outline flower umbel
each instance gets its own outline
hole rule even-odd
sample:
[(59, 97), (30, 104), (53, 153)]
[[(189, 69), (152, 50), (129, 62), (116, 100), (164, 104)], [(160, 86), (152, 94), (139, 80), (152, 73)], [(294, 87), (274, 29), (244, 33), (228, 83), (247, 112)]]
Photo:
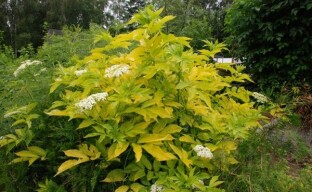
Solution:
[(269, 100), (267, 97), (259, 93), (255, 92), (253, 92), (252, 95), (257, 101), (257, 102), (262, 103), (267, 103)]
[(151, 187), (150, 192), (162, 192), (164, 189), (165, 188), (161, 185), (157, 185), (155, 182)]
[(97, 102), (106, 100), (106, 99), (108, 95), (108, 93), (106, 92), (102, 92), (104, 93), (99, 93), (93, 94), (77, 103), (75, 105), (79, 110), (80, 111), (82, 112), (86, 110), (91, 110), (93, 107)]
[(130, 69), (130, 66), (126, 64), (119, 64), (121, 65), (117, 64), (119, 65), (114, 65), (110, 67), (105, 70), (105, 76), (106, 78), (119, 77), (123, 74), (126, 74), (130, 72), (129, 67)]
[(19, 73), (25, 69), (29, 66), (33, 65), (37, 65), (42, 64), (42, 62), (38, 60), (32, 60), (34, 61), (28, 60), (24, 60), (26, 61), (23, 61), (19, 67), (15, 70), (13, 74), (14, 74), (15, 77), (17, 77)]
[(202, 145), (197, 145), (194, 147), (194, 151), (198, 154), (196, 155), (203, 158), (211, 159), (213, 158), (213, 154), (211, 153), (210, 149)]

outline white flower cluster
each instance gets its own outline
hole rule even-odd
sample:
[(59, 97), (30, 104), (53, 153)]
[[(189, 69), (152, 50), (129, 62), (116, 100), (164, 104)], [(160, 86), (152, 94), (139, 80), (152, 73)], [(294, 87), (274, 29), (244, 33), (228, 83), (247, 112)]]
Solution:
[(194, 147), (194, 151), (198, 154), (196, 155), (203, 158), (211, 159), (213, 158), (213, 154), (211, 153), (210, 149), (202, 145), (197, 145)]
[(41, 68), (43, 69), (39, 69), (41, 70), (33, 76), (37, 76), (42, 75), (40, 74), (47, 71), (47, 69), (45, 68)]
[(81, 70), (78, 70), (74, 72), (77, 77), (78, 77), (87, 72), (87, 70), (85, 69)]
[(129, 71), (130, 66), (126, 64), (122, 64), (118, 65), (114, 65), (110, 67), (105, 70), (105, 76), (106, 78), (119, 77), (123, 74), (126, 74), (130, 72), (130, 69)]
[(99, 93), (93, 94), (77, 103), (75, 105), (79, 110), (80, 111), (82, 112), (86, 110), (91, 110), (95, 104), (99, 101), (102, 101), (106, 99), (108, 95), (108, 93), (106, 92), (102, 92), (104, 93)]
[(37, 65), (42, 64), (42, 62), (37, 60), (32, 60), (34, 61), (28, 60), (24, 60), (26, 61), (23, 61), (19, 67), (15, 70), (13, 74), (14, 74), (15, 77), (17, 77), (19, 73), (25, 69), (29, 66), (33, 65)]
[(152, 185), (151, 188), (150, 192), (162, 192), (164, 189), (165, 188), (161, 185), (157, 185), (156, 183)]
[(262, 103), (267, 103), (269, 100), (267, 97), (259, 93), (255, 92), (253, 92), (252, 95), (257, 101), (257, 102)]

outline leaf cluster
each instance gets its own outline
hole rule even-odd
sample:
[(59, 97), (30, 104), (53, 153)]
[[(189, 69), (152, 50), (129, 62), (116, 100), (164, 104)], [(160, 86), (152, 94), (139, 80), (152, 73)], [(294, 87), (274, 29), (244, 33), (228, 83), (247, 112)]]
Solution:
[[(7, 117), (13, 118), (15, 123), (10, 134), (5, 135), (5, 141), (13, 135), (17, 138), (22, 135), (20, 142), (9, 142), (0, 146), (19, 157), (9, 160), (13, 163), (28, 161), (30, 174), (40, 174), (41, 179), (50, 178), (44, 183), (40, 183), (38, 191), (46, 189), (53, 189), (62, 191), (63, 187), (71, 191), (78, 189), (88, 191), (104, 190), (127, 191), (148, 191), (154, 186), (159, 186), (165, 191), (224, 191), (219, 187), (222, 183), (217, 175), (228, 170), (230, 165), (238, 163), (233, 154), (239, 141), (247, 137), (250, 129), (259, 126), (259, 120), (263, 117), (250, 98), (251, 93), (243, 87), (238, 85), (247, 81), (251, 81), (250, 77), (242, 72), (242, 68), (233, 64), (211, 64), (212, 58), (219, 52), (226, 49), (223, 43), (203, 41), (207, 48), (195, 52), (190, 45), (190, 38), (163, 33), (163, 29), (167, 22), (173, 19), (173, 16), (160, 17), (162, 9), (154, 11), (148, 6), (145, 10), (135, 15), (129, 23), (136, 23), (139, 27), (133, 31), (113, 36), (106, 31), (95, 37), (95, 43), (89, 54), (85, 55), (85, 50), (79, 53), (79, 42), (72, 47), (74, 41), (69, 37), (65, 37), (68, 41), (64, 50), (75, 49), (59, 57), (53, 52), (44, 52), (45, 63), (65, 62), (64, 66), (60, 65), (55, 72), (53, 81), (50, 87), (50, 95), (41, 93), (43, 98), (53, 99), (53, 103), (45, 112), (48, 117), (40, 112), (40, 120), (45, 121), (42, 129), (37, 128), (36, 119), (32, 104), (8, 112)], [(196, 146), (201, 146), (210, 158), (195, 151)], [(56, 50), (63, 43), (59, 40), (55, 48), (51, 45), (51, 50)], [(79, 55), (69, 60), (67, 56), (75, 53)], [(49, 43), (42, 49), (49, 50)], [(24, 130), (23, 135), (18, 133), (17, 130)], [(78, 31), (77, 36), (73, 35), (74, 40), (80, 36)], [(47, 83), (41, 87), (48, 88)]]
[(310, 62), (312, 55), (310, 51), (312, 47), (311, 30), (311, 1), (307, 0), (302, 1), (290, 0), (284, 0), (280, 1), (276, 0), (271, 1), (259, 0), (261, 1), (251, 0), (236, 0), (232, 7), (228, 12), (226, 18), (227, 28), (228, 32), (232, 34), (232, 43), (234, 54), (243, 59), (243, 61), (247, 66), (248, 71), (253, 74), (254, 78), (263, 88), (270, 87), (274, 87), (276, 92), (284, 82), (294, 85), (304, 82), (311, 82), (311, 75), (312, 70)]
[[(192, 189), (192, 182), (200, 190), (216, 189), (217, 185), (221, 184), (213, 174), (221, 167), (223, 171), (227, 170), (229, 164), (238, 163), (230, 153), (236, 149), (236, 140), (248, 136), (248, 130), (259, 125), (260, 111), (254, 108), (253, 103), (249, 98), (250, 93), (242, 87), (237, 87), (232, 84), (239, 82), (251, 81), (248, 75), (241, 73), (240, 69), (230, 64), (210, 64), (211, 57), (226, 47), (218, 42), (212, 43), (205, 40), (208, 50), (200, 50), (200, 54), (194, 53), (189, 43), (189, 38), (176, 36), (162, 32), (165, 23), (172, 19), (172, 16), (160, 17), (162, 9), (154, 12), (149, 7), (135, 15), (129, 23), (138, 22), (139, 28), (131, 32), (118, 35), (114, 37), (106, 33), (96, 39), (107, 42), (105, 46), (91, 50), (91, 54), (76, 62), (76, 64), (67, 68), (60, 68), (56, 78), (50, 89), (51, 92), (65, 88), (59, 100), (55, 101), (46, 113), (52, 116), (66, 116), (72, 119), (82, 119), (77, 131), (86, 130), (83, 143), (92, 143), (101, 154), (95, 158), (84, 158), (81, 150), (71, 149), (64, 152), (67, 157), (75, 157), (67, 151), (75, 152), (75, 156), (79, 160), (68, 160), (59, 167), (58, 174), (83, 162), (100, 160), (106, 170), (111, 170), (103, 181), (107, 183), (118, 183), (116, 191), (146, 191), (152, 183), (156, 183), (165, 187), (167, 191), (188, 190)], [(108, 94), (107, 99), (92, 104), (91, 108), (82, 111), (77, 108), (77, 103), (88, 98), (92, 94), (104, 92)], [(204, 145), (213, 152), (214, 158), (210, 160), (196, 156), (193, 149), (197, 145)], [(105, 76), (112, 67), (122, 66), (127, 66), (129, 70), (117, 76)], [(200, 184), (197, 180), (204, 180), (204, 184)], [(223, 76), (219, 71), (226, 71)], [(78, 75), (77, 71), (85, 71)], [(181, 170), (177, 174), (176, 169)]]

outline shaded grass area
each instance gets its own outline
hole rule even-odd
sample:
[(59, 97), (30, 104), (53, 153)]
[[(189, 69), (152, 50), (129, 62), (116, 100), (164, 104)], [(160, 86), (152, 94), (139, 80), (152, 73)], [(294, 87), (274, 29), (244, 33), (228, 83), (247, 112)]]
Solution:
[(311, 150), (302, 139), (295, 128), (284, 127), (282, 128), (276, 128), (268, 130), (263, 130), (259, 133), (256, 132), (252, 133), (248, 140), (242, 142), (238, 148), (237, 156), (240, 163), (230, 171), (230, 173), (223, 175), (223, 179), (225, 182), (223, 187), (228, 191), (239, 192), (243, 191), (254, 192), (309, 192), (312, 188), (312, 171)]

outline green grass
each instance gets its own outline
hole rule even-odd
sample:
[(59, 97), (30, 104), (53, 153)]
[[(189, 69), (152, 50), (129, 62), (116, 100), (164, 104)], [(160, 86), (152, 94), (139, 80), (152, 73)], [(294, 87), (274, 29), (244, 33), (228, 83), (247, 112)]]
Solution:
[(236, 166), (234, 166), (228, 174), (222, 175), (225, 182), (223, 187), (228, 191), (233, 192), (282, 192), (309, 192), (312, 188), (312, 163), (310, 159), (311, 155), (311, 149), (306, 146), (297, 133), (295, 129), (288, 128), (276, 129), (275, 127), (274, 131), (270, 130), (264, 130), (260, 133), (253, 132), (248, 140), (242, 142), (238, 148), (237, 156), (240, 163)]

